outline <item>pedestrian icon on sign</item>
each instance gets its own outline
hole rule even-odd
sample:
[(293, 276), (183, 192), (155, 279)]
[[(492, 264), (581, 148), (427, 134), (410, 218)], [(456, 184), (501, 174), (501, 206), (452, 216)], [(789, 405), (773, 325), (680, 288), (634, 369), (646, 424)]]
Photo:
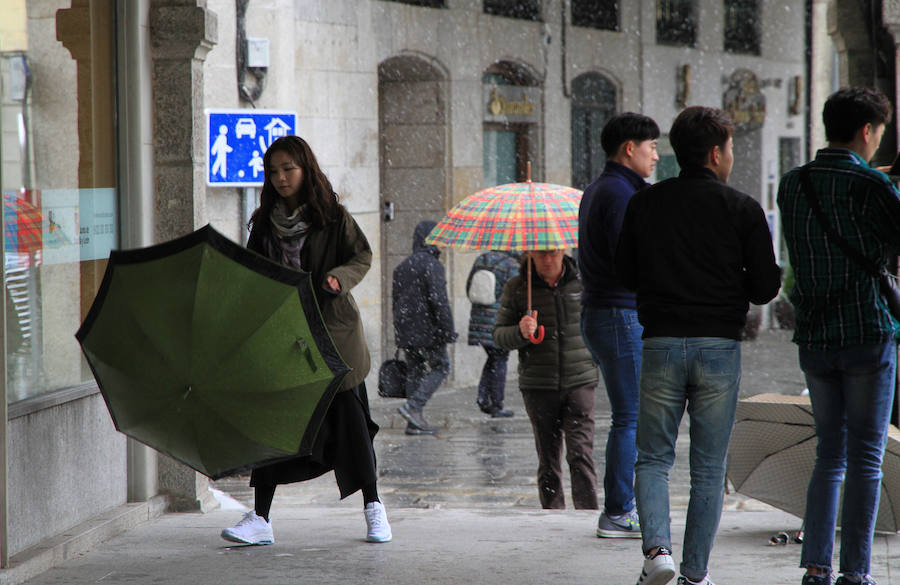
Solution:
[(259, 173), (264, 170), (264, 163), (263, 158), (259, 156), (259, 150), (253, 150), (253, 156), (248, 164), (251, 168), (253, 172), (253, 177), (257, 178)]
[(296, 112), (252, 109), (223, 110), (209, 109), (207, 113), (206, 173), (208, 186), (260, 187), (265, 179), (264, 154), (271, 143), (281, 137), (295, 134), (297, 121)]
[(224, 179), (227, 175), (227, 154), (234, 150), (228, 145), (227, 138), (228, 127), (224, 124), (219, 126), (219, 134), (214, 143), (210, 152), (215, 158), (212, 170), (213, 175), (219, 174)]

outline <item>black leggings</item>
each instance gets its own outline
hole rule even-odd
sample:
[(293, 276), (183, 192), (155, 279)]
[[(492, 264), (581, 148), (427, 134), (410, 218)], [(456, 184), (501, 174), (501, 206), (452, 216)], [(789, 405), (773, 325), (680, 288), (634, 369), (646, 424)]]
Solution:
[[(254, 489), (254, 507), (256, 514), (268, 521), (271, 507), (277, 485), (273, 484), (269, 485), (256, 486)], [(362, 487), (362, 492), (364, 500), (364, 506), (369, 503), (379, 500), (377, 489), (377, 484), (372, 484)]]

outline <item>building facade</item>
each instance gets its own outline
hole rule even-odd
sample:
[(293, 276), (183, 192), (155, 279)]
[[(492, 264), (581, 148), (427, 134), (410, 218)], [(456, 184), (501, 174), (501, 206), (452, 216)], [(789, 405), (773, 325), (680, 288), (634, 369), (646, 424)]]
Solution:
[[(366, 233), (375, 252), (372, 269), (354, 293), (363, 314), (375, 377), (380, 360), (393, 353), (390, 307), (392, 269), (411, 251), (413, 226), (423, 219), (438, 219), (452, 204), (487, 186), (523, 180), (530, 162), (533, 180), (585, 187), (604, 165), (599, 132), (611, 114), (631, 110), (654, 117), (665, 135), (675, 116), (686, 104), (725, 107), (736, 120), (734, 185), (757, 198), (770, 215), (775, 238), (779, 237), (774, 195), (781, 172), (805, 160), (811, 148), (810, 102), (827, 89), (811, 72), (814, 62), (843, 70), (824, 20), (828, 13), (853, 2), (790, 0), (644, 0), (637, 2), (558, 0), (269, 0), (0, 0), (0, 109), (6, 288), (3, 421), (0, 445), (0, 562), (11, 579), (27, 575), (26, 562), (62, 534), (107, 518), (111, 531), (169, 509), (202, 510), (214, 505), (205, 478), (117, 433), (73, 336), (96, 295), (110, 249), (143, 246), (177, 237), (209, 223), (235, 241), (243, 241), (259, 188), (216, 184), (211, 178), (210, 110), (296, 112), (296, 132), (309, 142), (340, 197)], [(457, 330), (466, 330), (469, 311), (464, 282), (477, 252), (446, 251), (444, 259)], [(452, 347), (456, 383), (475, 383), (484, 354), (460, 342)], [(656, 180), (678, 173), (674, 157), (663, 136)], [(37, 225), (38, 238), (20, 237), (28, 217)]]

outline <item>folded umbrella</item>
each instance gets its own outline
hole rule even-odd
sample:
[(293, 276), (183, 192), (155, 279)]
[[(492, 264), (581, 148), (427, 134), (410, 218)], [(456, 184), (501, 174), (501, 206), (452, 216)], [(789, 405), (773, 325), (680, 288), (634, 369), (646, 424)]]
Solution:
[(119, 431), (180, 461), (213, 479), (289, 457), (309, 454), (325, 413), (348, 368), (334, 346), (320, 314), (308, 273), (288, 269), (234, 243), (207, 226), (191, 234), (153, 247), (112, 253), (96, 299), (76, 335)]

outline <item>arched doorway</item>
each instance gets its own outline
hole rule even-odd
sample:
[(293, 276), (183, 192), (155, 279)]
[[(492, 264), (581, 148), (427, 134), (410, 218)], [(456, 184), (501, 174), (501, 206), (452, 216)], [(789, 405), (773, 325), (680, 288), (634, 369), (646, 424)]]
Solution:
[(446, 75), (433, 63), (417, 56), (398, 56), (384, 61), (378, 67), (379, 97), (380, 200), (382, 213), (381, 245), (382, 291), (382, 346), (385, 356), (394, 352), (391, 285), (393, 269), (410, 254), (414, 229), (419, 222), (427, 219), (440, 220), (446, 208), (448, 178), (447, 174), (448, 106)]
[(600, 141), (602, 129), (610, 118), (617, 112), (617, 88), (613, 82), (599, 73), (590, 72), (577, 76), (572, 83), (571, 129), (572, 137), (572, 186), (583, 190), (599, 175), (607, 160)]

